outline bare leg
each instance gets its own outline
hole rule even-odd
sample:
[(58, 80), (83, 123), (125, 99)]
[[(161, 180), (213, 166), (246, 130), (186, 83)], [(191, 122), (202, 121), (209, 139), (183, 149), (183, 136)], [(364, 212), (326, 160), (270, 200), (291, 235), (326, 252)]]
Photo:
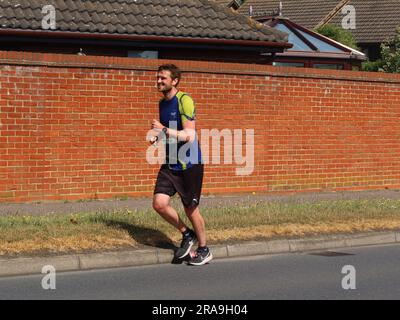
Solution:
[(185, 212), (192, 224), (197, 237), (199, 246), (206, 246), (206, 241), (205, 224), (204, 220), (200, 213), (199, 207), (198, 206), (194, 208), (186, 208), (185, 206)]
[(185, 231), (187, 227), (180, 218), (178, 214), (174, 208), (169, 205), (170, 199), (169, 195), (159, 193), (154, 195), (153, 200), (153, 207), (156, 212), (165, 220), (176, 228), (181, 232)]

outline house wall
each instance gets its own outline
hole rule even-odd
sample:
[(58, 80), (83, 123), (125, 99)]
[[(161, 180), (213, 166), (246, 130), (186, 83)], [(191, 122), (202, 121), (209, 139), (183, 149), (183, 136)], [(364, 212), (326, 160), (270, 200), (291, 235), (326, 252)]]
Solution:
[(114, 43), (106, 42), (102, 45), (96, 45), (85, 43), (77, 43), (73, 42), (69, 43), (61, 42), (20, 42), (4, 41), (0, 39), (0, 51), (22, 51), (36, 53), (41, 53), (70, 54), (75, 55), (81, 51), (87, 56), (103, 56), (128, 57), (129, 50), (138, 51), (146, 50), (153, 51), (157, 51), (159, 59), (184, 60), (209, 61), (214, 61), (238, 63), (248, 63), (271, 64), (271, 55), (260, 55), (261, 49), (252, 51), (241, 50), (237, 47), (228, 47), (224, 50), (209, 47), (199, 48), (178, 48), (178, 44), (173, 48), (165, 48), (160, 45), (153, 44), (153, 48), (149, 43), (145, 46), (128, 46), (119, 42)]
[(381, 44), (379, 43), (368, 43), (362, 44), (364, 43), (359, 43), (358, 45), (361, 49), (367, 56), (369, 61), (374, 61), (378, 60), (382, 58), (381, 51)]
[[(175, 62), (184, 72), (181, 89), (191, 94), (197, 105), (197, 128), (225, 130), (229, 133), (247, 129), (254, 130), (254, 171), (248, 171), (249, 175), (237, 175), (237, 169), (249, 165), (251, 152), (246, 153), (248, 161), (206, 165), (204, 185), (204, 193), (262, 192), (295, 192), (400, 188), (400, 75), (294, 68), (280, 68), (269, 66), (188, 61)], [(157, 118), (159, 95), (154, 88), (157, 65), (168, 61), (107, 57), (84, 57), (80, 56), (15, 52), (0, 52), (0, 201), (9, 202), (95, 198), (107, 198), (124, 195), (138, 196), (151, 195), (159, 165), (147, 163), (146, 156), (149, 146), (145, 139), (152, 119)]]

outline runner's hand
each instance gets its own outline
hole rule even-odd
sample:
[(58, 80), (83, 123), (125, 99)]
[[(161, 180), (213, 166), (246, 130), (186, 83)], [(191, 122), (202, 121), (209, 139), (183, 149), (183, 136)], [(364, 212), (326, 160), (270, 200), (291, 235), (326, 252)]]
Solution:
[(164, 127), (158, 120), (154, 119), (152, 120), (152, 124), (151, 128), (154, 129), (160, 130)]

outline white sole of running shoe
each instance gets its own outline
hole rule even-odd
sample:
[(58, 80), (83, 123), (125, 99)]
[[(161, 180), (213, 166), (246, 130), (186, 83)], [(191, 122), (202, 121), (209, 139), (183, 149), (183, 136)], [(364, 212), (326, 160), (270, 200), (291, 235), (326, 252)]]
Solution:
[(195, 239), (189, 242), (190, 245), (185, 253), (178, 257), (177, 255), (176, 257), (177, 259), (181, 259), (185, 257), (189, 254), (191, 249), (195, 242)]
[(208, 256), (202, 261), (198, 263), (193, 262), (189, 261), (188, 264), (193, 265), (200, 266), (198, 265), (203, 265), (207, 263), (213, 259), (213, 257), (211, 253), (210, 254), (209, 256)]

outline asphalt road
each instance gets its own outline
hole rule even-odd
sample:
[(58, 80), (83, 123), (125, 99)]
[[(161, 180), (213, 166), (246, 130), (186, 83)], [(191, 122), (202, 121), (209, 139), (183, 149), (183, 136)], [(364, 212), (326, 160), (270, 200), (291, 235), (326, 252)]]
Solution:
[[(78, 272), (55, 273), (55, 283), (49, 274), (4, 278), (0, 278), (0, 299), (118, 299), (185, 300), (189, 299), (212, 300), (235, 300), (294, 299), (298, 300), (319, 299), (400, 299), (400, 245), (387, 245), (344, 249), (325, 252), (311, 252), (215, 260), (207, 265), (199, 267), (189, 266), (185, 264), (177, 265), (170, 264)], [(42, 281), (50, 288), (42, 289)], [(53, 284), (56, 289), (50, 289)], [(341, 286), (347, 286), (347, 290)]]

